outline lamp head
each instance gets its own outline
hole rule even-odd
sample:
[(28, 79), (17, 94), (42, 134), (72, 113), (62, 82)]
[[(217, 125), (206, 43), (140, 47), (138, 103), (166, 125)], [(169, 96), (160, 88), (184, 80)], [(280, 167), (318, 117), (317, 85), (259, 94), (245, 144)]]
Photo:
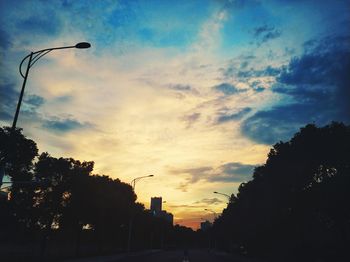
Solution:
[(75, 46), (75, 48), (82, 49), (90, 48), (91, 46), (91, 44), (87, 42), (80, 42), (79, 44), (78, 42)]
[(215, 191), (213, 193), (217, 194), (219, 192)]
[(155, 175), (150, 175), (147, 177), (153, 177)]

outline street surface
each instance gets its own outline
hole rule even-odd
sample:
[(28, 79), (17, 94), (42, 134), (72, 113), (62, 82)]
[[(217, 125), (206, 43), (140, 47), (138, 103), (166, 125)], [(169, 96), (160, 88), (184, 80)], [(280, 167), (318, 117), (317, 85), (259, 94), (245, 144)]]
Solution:
[[(184, 250), (180, 251), (163, 251), (151, 254), (133, 256), (132, 254), (129, 257), (121, 258), (114, 261), (119, 262), (184, 262)], [(206, 250), (188, 250), (188, 261), (191, 262), (244, 262), (248, 260), (235, 259), (232, 257), (209, 252)]]

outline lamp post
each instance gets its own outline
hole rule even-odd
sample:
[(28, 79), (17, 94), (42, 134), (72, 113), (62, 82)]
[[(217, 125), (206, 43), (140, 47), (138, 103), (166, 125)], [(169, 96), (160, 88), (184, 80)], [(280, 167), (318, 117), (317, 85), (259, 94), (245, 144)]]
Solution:
[(152, 177), (155, 175), (146, 175), (148, 176), (144, 176), (138, 177), (136, 178), (131, 181), (131, 185), (133, 189), (134, 190), (135, 190), (136, 182), (137, 182), (142, 179), (145, 178)]
[[(22, 86), (13, 121), (11, 131), (12, 129), (12, 134), (14, 130), (15, 130), (22, 101), (26, 84), (29, 72), (29, 70), (39, 59), (50, 52), (54, 50), (68, 49), (73, 48), (83, 49), (90, 48), (92, 44), (85, 42), (80, 42), (75, 45), (71, 46), (56, 47), (43, 49), (38, 51), (32, 52), (23, 58), (19, 66), (19, 72), (23, 79), (23, 81)], [(0, 187), (2, 186), (3, 182), (3, 178), (5, 174), (5, 166), (4, 159), (1, 159), (0, 170)], [(23, 63), (27, 60), (28, 60), (26, 69), (24, 74), (23, 75), (22, 67)]]
[(215, 194), (219, 194), (224, 196), (228, 198), (228, 200), (230, 200), (230, 196), (228, 194), (222, 193), (216, 191), (212, 192)]
[[(213, 239), (214, 243), (214, 248), (216, 248), (216, 240), (214, 236), (213, 238), (213, 231), (212, 228), (209, 232), (209, 250), (210, 250), (212, 245), (211, 244)], [(217, 216), (217, 214), (214, 210), (208, 209), (203, 209), (206, 211), (213, 213), (214, 217), (214, 219), (212, 225), (214, 225), (215, 220)]]
[[(129, 225), (128, 240), (127, 251), (130, 252), (131, 250), (132, 232), (134, 214), (131, 214), (130, 216)], [(143, 176), (135, 178), (130, 183), (135, 192), (136, 182), (144, 178), (152, 177), (155, 175), (146, 175), (148, 176)]]
[[(33, 52), (32, 52), (23, 58), (19, 66), (19, 72), (23, 79), (22, 87), (21, 90), (18, 103), (17, 104), (16, 110), (12, 126), (13, 131), (16, 127), (17, 121), (20, 110), (21, 105), (28, 76), (29, 72), (29, 69), (42, 57), (54, 50), (69, 49), (73, 48), (82, 49), (86, 49), (91, 47), (91, 44), (87, 42), (80, 42), (75, 45), (69, 46), (57, 47), (53, 47), (40, 50)], [(28, 58), (27, 67), (25, 73), (23, 74), (22, 70), (22, 66), (23, 64)]]
[[(20, 110), (21, 105), (25, 87), (27, 80), (29, 72), (29, 69), (42, 57), (50, 52), (54, 50), (68, 49), (73, 48), (83, 49), (90, 48), (92, 44), (85, 42), (81, 42), (77, 44), (72, 46), (56, 47), (43, 49), (38, 51), (32, 52), (28, 55), (24, 57), (20, 64), (19, 69), (20, 74), (23, 78), (22, 88), (20, 94), (12, 126), (13, 131), (16, 127), (17, 121)], [(23, 64), (28, 58), (27, 67), (25, 73), (23, 74), (22, 70), (22, 66)]]

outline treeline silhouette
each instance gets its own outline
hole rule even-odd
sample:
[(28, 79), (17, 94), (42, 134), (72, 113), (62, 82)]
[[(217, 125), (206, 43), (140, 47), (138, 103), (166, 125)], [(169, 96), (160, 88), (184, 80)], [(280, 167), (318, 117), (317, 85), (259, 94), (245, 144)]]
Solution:
[(133, 219), (132, 242), (132, 250), (199, 247), (213, 248), (243, 255), (275, 261), (349, 261), (350, 205), (350, 126), (335, 122), (321, 128), (311, 124), (306, 126), (296, 133), (290, 141), (277, 143), (272, 148), (264, 165), (256, 167), (251, 180), (240, 184), (237, 195), (232, 194), (229, 204), (215, 221), (212, 228), (195, 232), (189, 228), (178, 226), (173, 226), (163, 219), (155, 217), (141, 204), (136, 202), (137, 196), (130, 185), (106, 176), (97, 175), (93, 173), (94, 162), (83, 162), (69, 158), (55, 158), (46, 153), (39, 154), (35, 142), (23, 136), (21, 129), (12, 130), (7, 127), (0, 128), (0, 162), (13, 183), (8, 189), (9, 200), (2, 194), (0, 200), (0, 258), (26, 257), (43, 258), (97, 255), (127, 251), (128, 233), (131, 218)]
[(290, 141), (276, 143), (268, 154), (268, 158), (265, 164), (255, 168), (252, 180), (240, 185), (236, 196), (232, 195), (229, 204), (220, 217), (215, 221), (213, 229), (218, 248), (238, 252), (252, 256), (268, 258), (278, 261), (349, 261), (350, 231), (350, 127), (340, 123), (333, 122), (332, 124), (319, 128), (312, 124), (300, 129)]
[(80, 256), (123, 252), (127, 250), (130, 219), (133, 221), (131, 244), (131, 251), (146, 249), (169, 248), (188, 244), (195, 242), (195, 234), (193, 230), (178, 225), (174, 226), (165, 220), (154, 216), (141, 204), (136, 202), (137, 196), (130, 185), (119, 180), (104, 176), (93, 174), (94, 162), (83, 162), (69, 158), (55, 158), (46, 153), (38, 154), (38, 148), (34, 141), (25, 137), (20, 129), (12, 130), (8, 127), (2, 127), (0, 131), (0, 155), (1, 165), (5, 168), (5, 172), (10, 178), (13, 184), (7, 188), (8, 197), (3, 193), (0, 199), (0, 257), (10, 259), (37, 258)]

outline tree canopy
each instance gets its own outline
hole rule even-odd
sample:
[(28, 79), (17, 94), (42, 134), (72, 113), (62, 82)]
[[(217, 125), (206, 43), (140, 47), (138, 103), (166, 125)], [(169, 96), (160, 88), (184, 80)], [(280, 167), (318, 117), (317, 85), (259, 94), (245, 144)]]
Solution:
[(271, 150), (265, 164), (255, 168), (252, 181), (240, 184), (237, 196), (232, 198), (227, 208), (215, 224), (216, 233), (226, 248), (232, 247), (242, 250), (248, 254), (269, 256), (293, 254), (300, 257), (331, 257), (335, 258), (345, 254), (345, 247), (349, 244), (350, 214), (349, 202), (350, 194), (349, 188), (350, 184), (350, 127), (340, 123), (333, 123), (327, 126), (319, 128), (311, 124), (301, 128), (290, 141), (276, 143)]
[[(10, 194), (10, 199), (0, 198), (0, 234), (6, 236), (0, 243), (6, 239), (6, 243), (41, 243), (41, 256), (46, 255), (48, 243), (58, 246), (69, 244), (65, 249), (71, 250), (74, 246), (73, 254), (79, 255), (81, 243), (92, 246), (90, 251), (84, 251), (93, 254), (126, 250), (130, 229), (132, 238), (132, 249), (163, 247), (167, 243), (179, 243), (177, 232), (181, 229), (174, 228), (166, 220), (156, 217), (141, 204), (136, 202), (137, 197), (131, 185), (105, 175), (93, 174), (94, 162), (90, 161), (81, 161), (71, 158), (55, 157), (46, 152), (39, 154), (35, 141), (25, 137), (20, 129), (13, 130), (7, 127), (0, 128), (0, 160), (6, 174), (11, 180), (12, 184), (8, 190)], [(132, 219), (133, 227), (129, 226)]]

